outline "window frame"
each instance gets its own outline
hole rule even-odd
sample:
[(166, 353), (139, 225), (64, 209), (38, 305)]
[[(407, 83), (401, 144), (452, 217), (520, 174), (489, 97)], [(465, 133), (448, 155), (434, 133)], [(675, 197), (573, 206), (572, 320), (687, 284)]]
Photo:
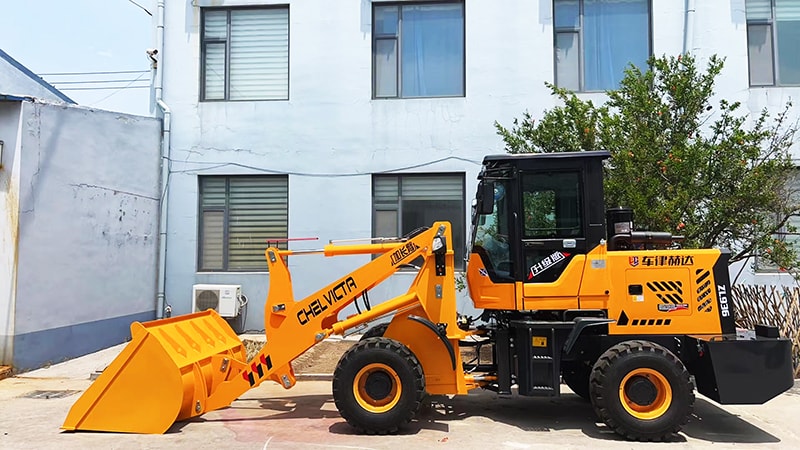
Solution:
[[(775, 46), (777, 39), (775, 35), (774, 18), (774, 1), (771, 5), (771, 17), (768, 19), (746, 19), (746, 31), (748, 62), (748, 84), (750, 88), (773, 87), (779, 86), (777, 72), (777, 54)], [(772, 81), (768, 84), (754, 84), (751, 76), (750, 41), (750, 26), (765, 26), (769, 27), (769, 31), (771, 59), (771, 74)]]
[[(778, 0), (770, 0), (770, 17), (766, 19), (751, 19), (747, 18), (747, 0), (745, 0), (746, 36), (747, 42), (748, 64), (748, 84), (750, 88), (790, 87), (800, 87), (800, 83), (788, 84), (790, 83), (782, 83), (780, 79), (780, 58), (778, 50), (778, 45), (777, 20), (776, 16)], [(771, 48), (771, 62), (772, 80), (771, 84), (754, 84), (751, 75), (750, 44), (750, 26), (767, 26), (769, 29), (769, 36)]]
[[(770, 275), (788, 273), (789, 272), (766, 260), (765, 260), (758, 255), (755, 258), (754, 273), (758, 275)], [(800, 241), (800, 228), (794, 232), (788, 231), (788, 226), (783, 226), (772, 236), (777, 240), (785, 241), (789, 237), (798, 237), (794, 240)], [(800, 222), (800, 214), (792, 214), (788, 220), (788, 222), (792, 222), (793, 217), (796, 221)], [(776, 220), (780, 219), (777, 216)]]
[[(466, 217), (466, 176), (465, 172), (427, 172), (423, 173), (373, 173), (371, 178), (371, 204), (372, 238), (387, 237), (387, 236), (375, 236), (377, 225), (377, 211), (395, 211), (397, 216), (397, 223), (396, 236), (388, 236), (389, 237), (402, 237), (402, 233), (403, 226), (402, 217), (403, 211), (402, 180), (409, 177), (416, 178), (460, 177), (461, 195), (462, 199), (459, 204), (461, 210), (459, 216), (461, 225), (463, 226), (463, 242), (457, 244), (463, 247), (465, 259), (468, 255), (467, 244), (469, 240), (469, 229)], [(393, 177), (397, 178), (398, 184), (398, 198), (397, 203), (390, 208), (384, 205), (379, 209), (375, 199), (375, 190), (376, 180), (380, 178), (388, 178)], [(466, 270), (466, 262), (455, 259), (455, 270), (462, 271)], [(454, 242), (449, 244), (456, 254), (456, 243)], [(406, 267), (401, 267), (400, 271), (417, 270)], [(419, 224), (419, 226), (431, 226), (432, 222), (425, 224)], [(453, 233), (453, 241), (457, 239)], [(452, 222), (450, 226), (454, 228)]]
[[(789, 217), (782, 227), (773, 234), (773, 239), (784, 241), (788, 238), (794, 237), (798, 244), (797, 248), (800, 249), (800, 213), (789, 214)], [(755, 258), (753, 270), (754, 274), (761, 275), (789, 273), (768, 261), (764, 260), (758, 253)], [(800, 197), (800, 166), (796, 166), (786, 185), (789, 185), (788, 193), (792, 198), (796, 198)], [(774, 219), (776, 223), (783, 218), (777, 213)], [(790, 231), (790, 227), (796, 228), (796, 231)]]
[[(437, 98), (466, 98), (466, 69), (467, 65), (466, 38), (467, 11), (466, 0), (425, 0), (423, 1), (372, 1), (371, 18), (371, 50), (370, 54), (372, 71), (372, 100), (426, 99)], [(402, 95), (402, 59), (401, 55), (402, 35), (402, 6), (431, 5), (439, 4), (460, 4), (462, 8), (463, 23), (462, 32), (462, 87), (462, 93), (457, 95), (411, 96), (407, 97)], [(377, 74), (375, 58), (376, 45), (378, 40), (395, 40), (397, 52), (396, 75), (396, 96), (377, 96)], [(376, 8), (394, 6), (398, 7), (398, 14), (397, 31), (395, 35), (379, 35), (375, 32), (376, 16)]]
[[(551, 0), (553, 28), (553, 82), (559, 88), (558, 79), (557, 38), (560, 33), (576, 33), (578, 36), (578, 50), (579, 52), (578, 65), (579, 74), (578, 75), (579, 89), (573, 92), (586, 93), (590, 93), (605, 92), (610, 89), (596, 90), (585, 90), (585, 80), (584, 17), (584, 6), (585, 0), (577, 0), (579, 9), (579, 18), (577, 27), (556, 27), (555, 6), (556, 0)], [(648, 8), (648, 58), (653, 55), (653, 0), (645, 0)]]
[[(199, 28), (200, 39), (199, 80), (200, 85), (199, 96), (199, 102), (203, 103), (224, 102), (242, 102), (267, 101), (271, 102), (282, 101), (289, 101), (291, 89), (291, 16), (290, 4), (286, 4), (215, 7), (201, 7), (201, 16)], [(285, 8), (287, 16), (287, 73), (286, 98), (258, 99), (230, 99), (231, 29), (231, 12), (239, 10), (275, 10)], [(225, 45), (225, 68), (224, 94), (222, 99), (206, 99), (206, 48), (208, 43)], [(212, 11), (216, 12), (221, 11), (226, 12), (226, 39), (206, 39), (205, 33), (206, 13)]]
[[(287, 236), (277, 239), (270, 244), (281, 249), (287, 249), (289, 213), (289, 182), (288, 175), (236, 174), (238, 175), (201, 175), (197, 177), (197, 186), (198, 218), (197, 222), (196, 267), (197, 272), (215, 273), (234, 272), (239, 273), (246, 272), (269, 273), (268, 266), (265, 259), (263, 269), (254, 268), (230, 269), (230, 185), (231, 179), (243, 177), (282, 178), (286, 180), (286, 220)], [(204, 216), (205, 212), (219, 212), (223, 213), (222, 228), (222, 268), (211, 268), (203, 267), (203, 249), (205, 241), (204, 224)], [(216, 205), (207, 207), (203, 207), (203, 179), (212, 179), (210, 178), (225, 179), (225, 204), (221, 206)], [(265, 241), (265, 248), (269, 245)]]
[(584, 79), (584, 51), (583, 38), (584, 4), (583, 0), (576, 0), (579, 2), (578, 6), (579, 10), (578, 14), (579, 18), (577, 27), (556, 27), (556, 2), (559, 0), (552, 0), (551, 5), (552, 9), (553, 31), (553, 80), (555, 85), (559, 87), (558, 72), (558, 51), (557, 44), (559, 34), (577, 34), (578, 55), (578, 83), (579, 87), (576, 92), (587, 92), (583, 90), (585, 82)]

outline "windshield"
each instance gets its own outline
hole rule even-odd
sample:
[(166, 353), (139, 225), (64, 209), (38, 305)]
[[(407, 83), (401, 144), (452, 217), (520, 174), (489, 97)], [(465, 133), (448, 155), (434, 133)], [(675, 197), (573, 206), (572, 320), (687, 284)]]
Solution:
[(511, 261), (509, 245), (508, 214), (508, 199), (506, 195), (508, 182), (504, 180), (485, 180), (481, 182), (493, 184), (493, 207), (490, 213), (481, 214), (478, 210), (477, 205), (482, 199), (477, 199), (473, 212), (472, 252), (479, 254), (490, 274), (502, 277), (507, 277), (511, 275)]

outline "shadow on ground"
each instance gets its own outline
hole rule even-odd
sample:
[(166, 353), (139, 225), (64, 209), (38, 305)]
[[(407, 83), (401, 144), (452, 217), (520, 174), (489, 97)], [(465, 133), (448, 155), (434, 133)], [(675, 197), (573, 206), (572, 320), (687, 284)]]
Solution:
[(695, 411), (694, 416), (684, 428), (683, 433), (695, 439), (721, 443), (778, 443), (780, 439), (755, 426), (743, 419), (722, 409), (711, 402), (698, 398), (695, 404)]
[[(479, 417), (534, 433), (545, 433), (556, 430), (579, 430), (588, 437), (599, 440), (614, 441), (625, 440), (597, 421), (596, 416), (590, 404), (572, 393), (556, 399), (534, 398), (517, 396), (501, 397), (489, 392), (478, 392), (463, 396), (431, 396), (413, 421), (397, 434), (416, 434), (424, 430), (449, 432), (449, 423), (473, 417)], [(300, 395), (275, 398), (258, 398), (243, 402), (238, 402), (219, 418), (195, 419), (201, 421), (230, 423), (252, 421), (276, 421), (288, 419), (331, 419), (336, 421), (327, 428), (330, 433), (344, 435), (359, 434), (341, 419), (334, 407), (332, 395)], [(686, 442), (686, 436), (707, 442), (752, 444), (759, 443), (777, 443), (781, 440), (767, 432), (699, 397), (695, 405), (695, 413), (683, 430), (682, 434), (674, 437), (671, 442)], [(175, 424), (169, 432), (179, 432), (183, 425)]]

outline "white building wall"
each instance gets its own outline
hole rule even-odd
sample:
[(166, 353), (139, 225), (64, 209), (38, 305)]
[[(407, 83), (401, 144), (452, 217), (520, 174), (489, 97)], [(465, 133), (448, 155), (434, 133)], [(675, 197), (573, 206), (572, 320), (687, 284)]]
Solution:
[[(199, 274), (195, 271), (197, 250), (197, 176), (202, 174), (289, 173), (289, 237), (320, 237), (319, 243), (292, 243), (292, 248), (318, 247), (329, 240), (372, 236), (371, 174), (385, 171), (466, 173), (466, 197), (475, 193), (475, 177), (484, 154), (503, 152), (493, 128), (494, 119), (507, 123), (530, 105), (552, 106), (552, 101), (543, 87), (543, 80), (551, 80), (554, 66), (530, 55), (553, 53), (550, 39), (541, 39), (540, 32), (549, 28), (549, 9), (536, 2), (509, 1), (508, 8), (500, 10), (490, 2), (469, 3), (466, 8), (466, 98), (371, 100), (371, 3), (358, 0), (338, 1), (335, 7), (323, 0), (290, 3), (290, 97), (288, 101), (198, 103), (199, 83), (199, 8), (169, 3), (166, 9), (166, 46), (163, 59), (165, 101), (173, 110), (172, 166), (167, 265), (167, 300), (178, 314), (190, 312), (192, 283), (240, 283), (250, 302), (247, 329), (262, 329), (262, 313), (268, 285), (268, 274)], [(304, 297), (339, 276), (368, 261), (367, 257), (345, 257), (332, 260), (311, 256), (290, 259), (296, 298)], [(401, 274), (372, 292), (372, 299), (385, 299), (410, 283), (410, 275)], [(211, 163), (232, 163), (237, 165), (204, 170)], [(505, 23), (503, 27), (485, 27), (485, 20)], [(244, 3), (213, 2), (215, 6)]]
[[(544, 82), (554, 80), (551, 0), (469, 0), (465, 1), (466, 97), (451, 98), (371, 100), (371, 2), (367, 0), (245, 1), (239, 0), (199, 0), (195, 2), (167, 2), (163, 59), (165, 102), (172, 108), (173, 116), (167, 268), (167, 299), (176, 315), (191, 311), (191, 286), (195, 283), (241, 284), (250, 301), (247, 329), (260, 329), (269, 276), (263, 273), (197, 273), (198, 174), (289, 173), (289, 237), (319, 236), (321, 243), (292, 242), (293, 250), (319, 246), (329, 240), (371, 236), (371, 174), (384, 171), (413, 172), (465, 172), (467, 203), (475, 190), (475, 180), (483, 155), (503, 152), (503, 144), (494, 131), (494, 120), (508, 126), (527, 109), (535, 116), (555, 105)], [(199, 102), (200, 8), (196, 6), (229, 6), (288, 3), (290, 8), (290, 86), (289, 101)], [(717, 86), (717, 97), (743, 101), (743, 113), (778, 106), (798, 90), (774, 88), (749, 89), (744, 0), (697, 0), (689, 46), (704, 64), (712, 53), (726, 57), (726, 66)], [(304, 296), (365, 261), (367, 257), (350, 257), (333, 261), (311, 256), (290, 259), (296, 298)], [(684, 48), (685, 0), (653, 0), (653, 54), (679, 54)], [(372, 294), (375, 299), (395, 294), (410, 280), (402, 273)]]
[[(782, 111), (789, 100), (800, 98), (800, 87), (749, 87), (747, 44), (747, 32), (744, 0), (695, 0), (697, 10), (695, 20), (693, 52), (705, 61), (713, 53), (725, 58), (725, 66), (717, 81), (715, 101), (721, 99), (741, 102), (740, 114), (749, 114), (751, 118), (757, 118), (763, 109), (768, 109), (773, 117)], [(732, 282), (743, 284), (776, 285), (794, 285), (795, 281), (790, 275), (771, 272), (754, 272), (753, 267), (753, 259), (731, 265), (730, 272)], [(797, 166), (800, 166), (800, 147), (796, 143), (791, 150)], [(790, 123), (797, 121), (800, 116), (796, 104), (791, 113)]]

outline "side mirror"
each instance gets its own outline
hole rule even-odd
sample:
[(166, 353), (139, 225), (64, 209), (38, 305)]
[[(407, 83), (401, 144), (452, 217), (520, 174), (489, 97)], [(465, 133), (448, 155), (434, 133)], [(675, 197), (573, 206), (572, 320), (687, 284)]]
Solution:
[(477, 209), (477, 213), (483, 215), (487, 215), (492, 213), (494, 208), (494, 183), (481, 181), (478, 188)]

